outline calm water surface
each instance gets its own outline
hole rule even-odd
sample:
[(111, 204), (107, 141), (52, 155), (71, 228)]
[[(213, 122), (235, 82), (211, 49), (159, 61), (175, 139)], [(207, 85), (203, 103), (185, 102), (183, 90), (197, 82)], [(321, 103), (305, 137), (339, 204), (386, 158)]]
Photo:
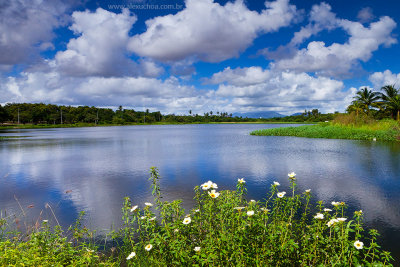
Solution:
[[(315, 139), (289, 137), (260, 137), (248, 135), (252, 130), (276, 127), (285, 127), (290, 125), (232, 124), (204, 125), (172, 125), (20, 130), (2, 131), (0, 135), (27, 136), (21, 139), (0, 141), (0, 210), (9, 214), (21, 212), (17, 199), (26, 213), (29, 222), (38, 219), (42, 210), (41, 218), (46, 218), (55, 223), (50, 211), (44, 204), (49, 203), (61, 224), (67, 226), (73, 223), (80, 211), (86, 211), (86, 224), (92, 228), (105, 229), (120, 225), (121, 209), (123, 197), (130, 196), (136, 204), (152, 200), (149, 188), (148, 171), (151, 166), (157, 166), (162, 177), (161, 186), (166, 200), (183, 199), (186, 208), (193, 204), (193, 187), (209, 180), (216, 182), (220, 189), (234, 189), (238, 177), (245, 177), (249, 191), (249, 198), (262, 199), (273, 181), (280, 181), (282, 190), (288, 189), (287, 172), (296, 171), (300, 190), (311, 189), (315, 199), (329, 203), (333, 201), (346, 201), (351, 211), (363, 209), (367, 226), (379, 229), (385, 241), (383, 245), (400, 259), (400, 156), (400, 144), (362, 141)], [(32, 204), (35, 208), (26, 208)]]

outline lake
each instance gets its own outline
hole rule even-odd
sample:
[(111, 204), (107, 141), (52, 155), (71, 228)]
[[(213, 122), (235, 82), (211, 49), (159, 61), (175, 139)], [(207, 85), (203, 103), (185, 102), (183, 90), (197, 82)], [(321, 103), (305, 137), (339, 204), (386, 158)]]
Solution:
[(219, 190), (234, 189), (238, 178), (245, 177), (249, 199), (263, 199), (273, 180), (281, 183), (281, 190), (288, 190), (288, 173), (294, 171), (297, 175), (299, 190), (311, 189), (314, 200), (323, 200), (328, 207), (331, 201), (343, 201), (350, 205), (349, 211), (363, 210), (367, 226), (378, 229), (382, 235), (381, 243), (399, 260), (400, 256), (400, 178), (400, 143), (343, 140), (311, 139), (292, 137), (249, 136), (251, 130), (276, 127), (285, 127), (293, 125), (263, 124), (206, 124), (202, 125), (161, 125), (110, 127), (6, 130), (0, 132), (0, 136), (24, 136), (23, 138), (0, 141), (0, 210), (9, 214), (25, 212), (28, 223), (40, 219), (49, 219), (52, 224), (56, 223), (50, 209), (45, 207), (46, 203), (50, 205), (61, 225), (68, 226), (74, 222), (80, 211), (86, 211), (85, 224), (94, 229), (105, 230), (119, 226), (123, 197), (130, 196), (135, 204), (143, 205), (145, 201), (152, 201), (148, 179), (150, 166), (157, 166), (162, 177), (161, 185), (165, 200), (182, 199), (188, 209), (193, 203), (193, 187), (209, 180), (218, 183)]

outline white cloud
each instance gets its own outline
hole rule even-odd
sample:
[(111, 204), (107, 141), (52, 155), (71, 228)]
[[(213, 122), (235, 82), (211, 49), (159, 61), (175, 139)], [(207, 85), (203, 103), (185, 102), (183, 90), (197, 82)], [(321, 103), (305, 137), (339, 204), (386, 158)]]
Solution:
[(305, 40), (313, 35), (317, 34), (324, 29), (331, 30), (337, 27), (337, 20), (336, 15), (331, 10), (331, 6), (323, 2), (318, 5), (314, 5), (311, 10), (309, 15), (309, 19), (310, 23), (306, 26), (302, 27), (300, 31), (295, 33), (290, 43), (291, 45), (295, 45), (300, 44)]
[(399, 88), (400, 82), (400, 73), (397, 74), (393, 73), (389, 70), (385, 70), (384, 72), (376, 72), (372, 74), (369, 76), (369, 80), (373, 83), (373, 87), (377, 90), (386, 85), (394, 85)]
[(94, 12), (87, 11), (81, 12), (74, 12), (72, 15), (74, 22), (70, 28), (75, 34), (80, 36), (68, 42), (66, 51), (58, 52), (55, 57), (56, 63), (60, 71), (68, 75), (75, 76), (88, 76), (93, 75), (110, 77), (111, 76), (118, 76), (131, 75), (137, 73), (137, 64), (130, 60), (127, 56), (126, 46), (129, 38), (128, 33), (132, 26), (137, 20), (136, 16), (132, 16), (126, 8), (119, 14), (118, 14), (99, 8)]
[(186, 113), (190, 109), (200, 112), (203, 108), (216, 107), (225, 100), (218, 100), (209, 95), (208, 91), (197, 90), (191, 86), (182, 85), (178, 79), (174, 77), (170, 77), (163, 81), (159, 79), (143, 77), (74, 77), (62, 75), (54, 70), (50, 72), (35, 72), (31, 73), (25, 72), (21, 73), (19, 77), (12, 77), (0, 79), (0, 103), (13, 102), (39, 102), (71, 105), (88, 105), (117, 107), (121, 105), (138, 109), (145, 107), (153, 110), (160, 110), (166, 113), (174, 112), (177, 113)]
[(354, 90), (343, 91), (344, 87), (343, 82), (325, 77), (314, 77), (305, 73), (297, 73), (289, 71), (279, 72), (264, 69), (258, 67), (227, 69), (213, 75), (207, 82), (219, 85), (217, 90), (208, 89), (200, 90), (172, 76), (165, 80), (142, 77), (75, 77), (62, 75), (56, 71), (46, 72), (23, 73), (17, 78), (10, 78), (0, 81), (0, 103), (9, 102), (39, 102), (63, 104), (117, 107), (120, 105), (137, 109), (150, 108), (150, 110), (159, 110), (164, 113), (186, 114), (190, 108), (195, 113), (201, 113), (213, 110), (232, 112), (261, 111), (272, 110), (289, 114), (311, 108), (318, 108), (324, 112), (343, 111), (354, 95)]
[(389, 46), (398, 42), (391, 35), (392, 30), (395, 28), (396, 24), (390, 17), (383, 17), (378, 21), (370, 24), (369, 27), (364, 27), (361, 23), (344, 20), (338, 21), (338, 25), (344, 29), (350, 36), (347, 42), (343, 44), (335, 43), (327, 47), (323, 41), (314, 41), (309, 43), (306, 48), (301, 49), (296, 52), (293, 58), (289, 58), (276, 61), (272, 66), (279, 69), (290, 70), (294, 70), (298, 72), (315, 72), (319, 75), (338, 76), (342, 75), (348, 72), (361, 61), (367, 62), (372, 56), (372, 52), (376, 50), (382, 45)]
[[(18, 103), (27, 102), (27, 103), (34, 102), (39, 102), (56, 103), (61, 101), (68, 102), (72, 100), (62, 88), (63, 85), (60, 82), (60, 77), (59, 73), (53, 72), (34, 72), (36, 73), (22, 72), (18, 78), (14, 77), (9, 77), (1, 81), (0, 90), (2, 93), (0, 98), (0, 102), (20, 102)], [(65, 84), (69, 82), (64, 79)]]
[(187, 0), (185, 9), (174, 15), (171, 14), (146, 21), (147, 31), (142, 34), (133, 37), (128, 48), (139, 55), (153, 58), (162, 61), (177, 61), (189, 58), (211, 62), (218, 62), (236, 56), (250, 46), (259, 33), (272, 32), (290, 24), (296, 16), (296, 7), (288, 4), (288, 0), (280, 0), (265, 3), (266, 7), (261, 13), (249, 10), (242, 1), (229, 2), (223, 6), (210, 0)]
[(313, 5), (308, 17), (309, 23), (305, 26), (301, 27), (300, 31), (294, 33), (294, 35), (290, 42), (286, 45), (282, 45), (278, 47), (274, 52), (267, 48), (261, 50), (259, 53), (264, 55), (268, 58), (272, 60), (280, 60), (290, 58), (292, 58), (296, 55), (299, 45), (312, 36), (317, 34), (325, 29), (330, 30), (335, 29), (338, 25), (336, 15), (331, 10), (331, 5), (324, 3), (317, 5)]
[[(232, 70), (228, 68), (218, 73), (215, 73), (209, 81), (213, 83), (221, 83), (215, 94), (219, 97), (231, 99), (230, 107), (235, 110), (249, 111), (260, 110), (265, 110), (286, 111), (295, 107), (300, 111), (306, 108), (319, 108), (326, 112), (332, 112), (338, 110), (343, 111), (350, 95), (353, 95), (353, 91), (343, 91), (344, 87), (343, 82), (325, 77), (314, 77), (304, 73), (297, 73), (289, 71), (281, 72), (270, 70), (263, 70), (259, 67), (252, 67), (248, 68), (238, 68)], [(258, 77), (258, 83), (254, 82), (257, 78), (252, 79), (252, 77)]]
[(23, 63), (25, 64), (40, 61), (39, 52), (44, 50), (53, 49), (53, 45), (50, 42), (54, 36), (53, 29), (65, 24), (69, 17), (65, 13), (70, 7), (75, 5), (74, 1), (61, 1), (57, 0), (51, 1), (27, 0), (20, 0), (18, 1), (1, 1), (0, 16), (0, 65), (1, 69), (6, 69), (12, 67), (12, 65)]
[(372, 21), (375, 17), (373, 14), (372, 8), (368, 7), (363, 7), (358, 13), (357, 17), (361, 23), (364, 23)]
[(255, 67), (241, 68), (232, 69), (229, 67), (225, 68), (222, 72), (215, 73), (210, 79), (205, 80), (206, 83), (211, 84), (218, 84), (227, 82), (228, 83), (235, 86), (245, 86), (262, 83), (272, 76), (268, 70), (264, 70), (260, 67), (253, 66)]

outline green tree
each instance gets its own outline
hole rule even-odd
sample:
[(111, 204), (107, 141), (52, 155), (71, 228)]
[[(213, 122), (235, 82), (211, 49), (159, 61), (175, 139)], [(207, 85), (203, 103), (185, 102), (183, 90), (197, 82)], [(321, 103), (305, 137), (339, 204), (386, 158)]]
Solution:
[(397, 97), (400, 95), (400, 90), (395, 88), (394, 85), (386, 85), (380, 89), (384, 92), (380, 93), (379, 93), (382, 100), (381, 105), (383, 109), (388, 111), (391, 113), (392, 119), (395, 115), (398, 119)]
[(380, 94), (378, 92), (374, 92), (366, 87), (356, 93), (355, 100), (361, 102), (359, 103), (363, 104), (365, 112), (368, 114), (369, 114), (371, 106), (372, 107), (377, 107), (377, 103), (380, 98)]
[(387, 106), (389, 110), (390, 110), (397, 115), (395, 116), (400, 123), (400, 96), (399, 94), (391, 98), (386, 103)]
[(355, 100), (356, 101), (353, 101), (351, 105), (347, 107), (347, 110), (346, 110), (348, 113), (355, 112), (357, 117), (360, 113), (364, 112), (364, 109), (365, 105), (359, 101)]

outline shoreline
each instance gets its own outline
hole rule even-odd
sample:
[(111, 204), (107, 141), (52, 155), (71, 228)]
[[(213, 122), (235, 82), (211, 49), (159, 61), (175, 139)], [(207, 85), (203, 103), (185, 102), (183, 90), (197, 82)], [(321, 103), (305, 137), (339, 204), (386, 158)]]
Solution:
[(317, 122), (290, 122), (258, 121), (253, 122), (213, 122), (191, 123), (171, 123), (167, 122), (163, 123), (150, 123), (146, 124), (140, 123), (115, 124), (100, 124), (88, 123), (66, 124), (25, 124), (20, 124), (0, 125), (0, 130), (19, 129), (33, 129), (56, 128), (72, 128), (95, 127), (101, 127), (124, 126), (148, 125), (179, 125), (202, 124), (314, 124)]
[(370, 127), (365, 125), (359, 127), (327, 124), (318, 124), (316, 125), (307, 125), (296, 127), (289, 127), (268, 129), (256, 130), (250, 133), (251, 135), (260, 136), (286, 136), (310, 138), (340, 139), (355, 140), (384, 141), (389, 141), (400, 142), (400, 130), (395, 128), (386, 128), (388, 129)]

